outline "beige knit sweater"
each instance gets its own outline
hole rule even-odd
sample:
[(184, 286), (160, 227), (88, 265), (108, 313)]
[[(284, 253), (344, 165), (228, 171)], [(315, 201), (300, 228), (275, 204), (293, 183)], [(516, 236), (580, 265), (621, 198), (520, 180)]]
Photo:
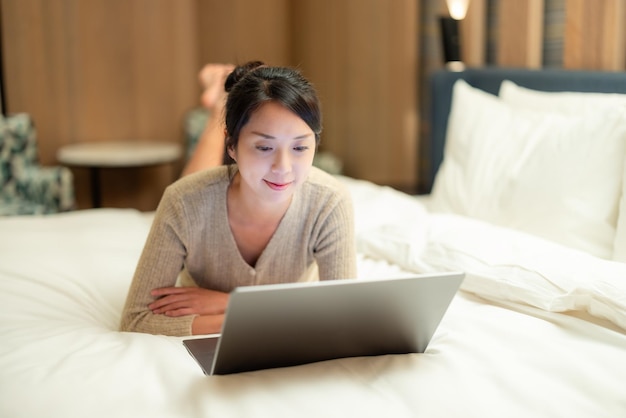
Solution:
[(227, 189), (237, 170), (236, 165), (219, 167), (194, 174), (183, 178), (167, 188), (157, 209), (153, 223), (135, 272), (121, 319), (121, 330), (181, 336), (190, 335), (193, 315), (176, 318), (153, 314), (146, 306), (154, 300), (149, 291), (155, 288), (174, 286), (182, 269), (201, 287), (228, 292), (239, 286), (302, 281), (316, 262), (320, 280), (356, 278), (356, 263), (353, 209), (348, 191), (332, 176), (314, 167), (306, 180), (294, 195), (291, 204), (271, 239), (254, 267), (246, 263), (240, 254), (229, 226), (227, 211)]

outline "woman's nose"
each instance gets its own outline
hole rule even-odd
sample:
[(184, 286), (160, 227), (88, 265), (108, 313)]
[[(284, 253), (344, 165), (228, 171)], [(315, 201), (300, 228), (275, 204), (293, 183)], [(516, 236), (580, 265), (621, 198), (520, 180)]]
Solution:
[(276, 173), (288, 173), (291, 169), (291, 157), (287, 150), (281, 150), (275, 154), (275, 157), (272, 166), (272, 171)]

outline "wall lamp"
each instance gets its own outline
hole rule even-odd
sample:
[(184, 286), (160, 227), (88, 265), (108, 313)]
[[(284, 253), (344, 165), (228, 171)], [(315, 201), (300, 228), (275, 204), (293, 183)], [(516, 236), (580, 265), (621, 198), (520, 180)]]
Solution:
[(465, 18), (470, 0), (446, 0), (449, 16), (440, 16), (440, 24), (442, 39), (444, 63), (449, 69), (459, 71), (464, 68), (461, 52), (461, 43), (459, 29), (459, 21)]

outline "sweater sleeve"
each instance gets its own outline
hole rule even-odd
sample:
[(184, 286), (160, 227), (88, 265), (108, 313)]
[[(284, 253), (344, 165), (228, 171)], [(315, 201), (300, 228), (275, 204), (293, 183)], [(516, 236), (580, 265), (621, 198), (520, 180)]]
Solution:
[(350, 279), (357, 278), (356, 251), (354, 219), (354, 213), (350, 194), (345, 188), (339, 187), (337, 191), (332, 197), (320, 215), (318, 237), (315, 242), (314, 252), (319, 271), (319, 280)]
[(175, 286), (178, 275), (182, 269), (186, 254), (186, 245), (188, 233), (184, 207), (172, 189), (168, 188), (164, 194), (155, 214), (154, 220), (134, 274), (122, 315), (120, 330), (127, 331), (182, 336), (191, 334), (191, 326), (194, 316), (170, 317), (160, 314), (153, 314), (147, 305), (156, 299), (149, 293), (155, 288)]

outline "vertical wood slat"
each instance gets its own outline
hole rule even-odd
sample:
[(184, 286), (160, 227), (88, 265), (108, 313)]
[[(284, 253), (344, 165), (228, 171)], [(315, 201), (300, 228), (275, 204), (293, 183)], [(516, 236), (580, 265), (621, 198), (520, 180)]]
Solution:
[(49, 8), (45, 0), (29, 0), (20, 2), (13, 0), (2, 0), (2, 22), (1, 26), (5, 87), (4, 95), (8, 113), (27, 112), (34, 118), (39, 135), (39, 158), (45, 162), (54, 161), (54, 154), (58, 145), (64, 143), (71, 136), (72, 126), (69, 114), (71, 110), (71, 96), (67, 74), (71, 72), (69, 64), (69, 53), (64, 30), (64, 7)]
[(499, 2), (498, 17), (499, 25), (497, 49), (497, 61), (499, 66), (510, 67), (540, 68), (542, 64), (542, 49), (544, 0), (511, 0)]
[(295, 35), (293, 48), (294, 62), (300, 66), (318, 88), (324, 111), (324, 131), (322, 135), (322, 148), (334, 153), (343, 161), (346, 174), (380, 183), (410, 188), (416, 184), (417, 132), (416, 84), (417, 62), (417, 50), (416, 46), (418, 11), (414, 0), (398, 0), (391, 2), (384, 0), (319, 0), (314, 2), (293, 2), (294, 27), (299, 30), (313, 29), (312, 33)]
[(625, 49), (626, 36), (624, 27), (626, 23), (626, 6), (624, 0), (566, 0), (566, 16), (563, 64), (565, 68), (578, 69), (610, 70), (617, 71), (625, 69), (626, 61)]
[(486, 61), (487, 14), (487, 0), (470, 0), (466, 17), (460, 23), (460, 28), (462, 60), (467, 66), (474, 67), (484, 66)]
[(388, 24), (391, 29), (388, 44), (380, 47), (387, 52), (389, 86), (382, 91), (389, 103), (390, 114), (386, 121), (386, 125), (377, 141), (384, 146), (386, 141), (392, 140), (398, 144), (391, 145), (389, 155), (383, 170), (392, 173), (389, 184), (394, 184), (407, 188), (414, 187), (417, 183), (418, 139), (419, 118), (417, 78), (419, 64), (419, 54), (417, 45), (418, 33), (419, 9), (413, 0), (405, 0), (401, 2), (389, 2), (390, 11)]
[[(195, 75), (197, 71), (197, 47), (193, 46), (197, 33), (189, 18), (195, 15), (196, 0), (173, 1), (165, 0), (93, 0), (86, 2), (79, 0), (3, 0), (2, 23), (5, 73), (7, 82), (6, 93), (8, 112), (29, 112), (36, 123), (41, 163), (45, 165), (56, 164), (56, 151), (62, 145), (73, 142), (107, 140), (158, 140), (182, 142), (182, 116), (197, 100)], [(163, 187), (172, 180), (172, 167), (163, 167), (157, 171), (131, 170), (119, 173), (103, 173), (104, 204), (114, 206), (129, 206), (141, 209), (154, 209)], [(88, 173), (84, 170), (74, 170), (79, 208), (90, 206)]]
[[(307, 78), (313, 82), (321, 101), (324, 119), (321, 145), (321, 149), (329, 149), (326, 138), (337, 130), (337, 122), (328, 116), (334, 114), (338, 105), (338, 100), (333, 100), (326, 96), (327, 92), (333, 93), (338, 97), (340, 93), (338, 76), (337, 72), (327, 71), (326, 61), (332, 62), (338, 66), (342, 64), (341, 57), (335, 54), (335, 46), (341, 43), (342, 39), (335, 36), (334, 30), (336, 26), (333, 19), (337, 14), (338, 4), (328, 0), (320, 0), (313, 2), (298, 2), (294, 3), (291, 16), (292, 20), (291, 26), (293, 35), (291, 49), (291, 55), (294, 63), (300, 67)], [(325, 30), (318, 33), (316, 27), (325, 27)], [(332, 42), (332, 38), (336, 38), (336, 43)]]
[(261, 60), (271, 65), (289, 65), (291, 61), (290, 52), (291, 48), (290, 19), (290, 0), (198, 0), (198, 37), (200, 44), (199, 52), (201, 60), (201, 65), (209, 62), (242, 63), (251, 60)]

